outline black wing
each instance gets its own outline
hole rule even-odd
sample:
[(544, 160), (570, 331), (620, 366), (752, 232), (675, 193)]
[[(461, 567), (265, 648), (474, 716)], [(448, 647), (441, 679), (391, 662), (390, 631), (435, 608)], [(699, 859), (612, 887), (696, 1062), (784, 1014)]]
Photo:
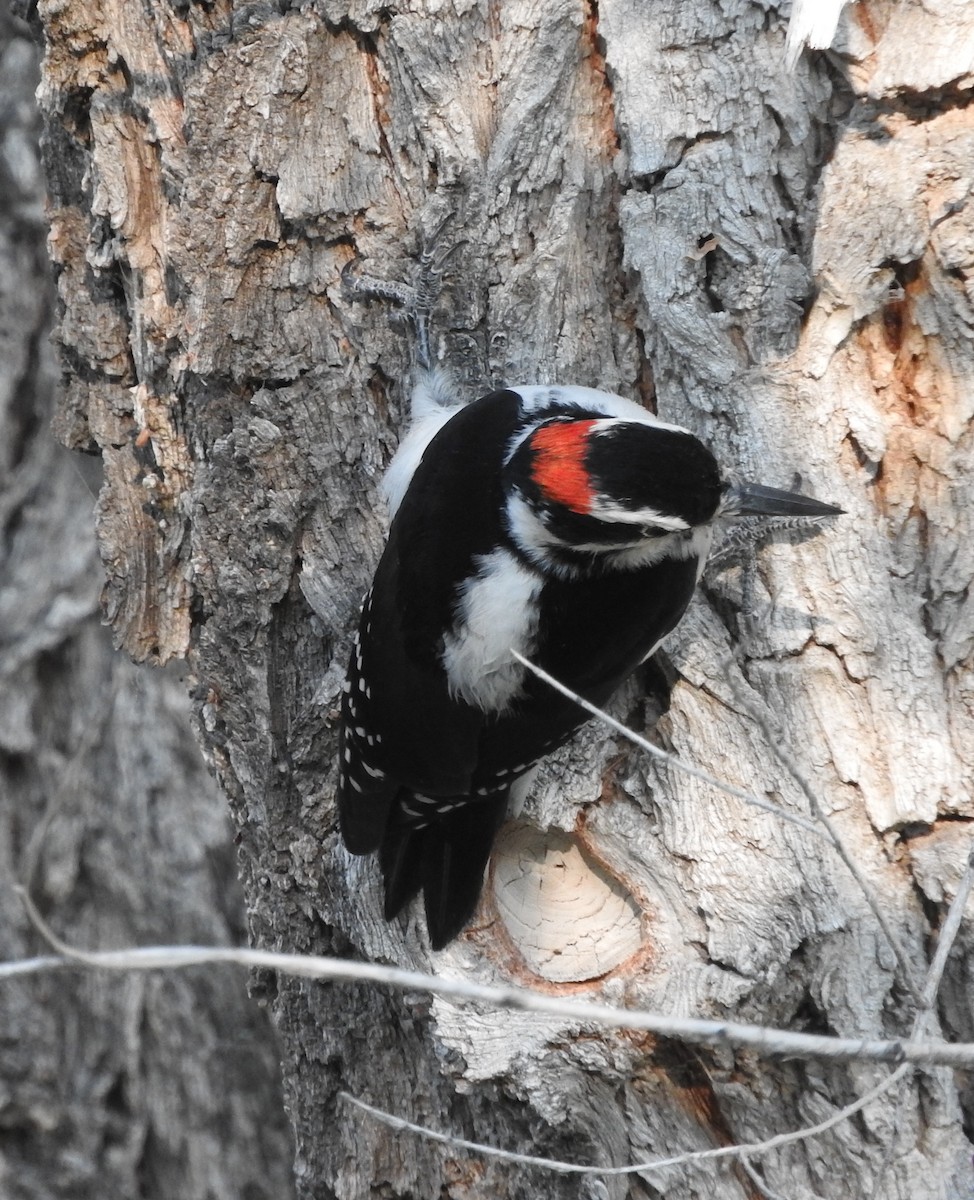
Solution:
[[(502, 391), (475, 402), (453, 417), (431, 442), (396, 515), (363, 612), (351, 657), (343, 701), (338, 802), (342, 838), (351, 853), (363, 854), (379, 849), (386, 890), (386, 916), (392, 916), (421, 888), (425, 894), (431, 939), (436, 947), (456, 935), (475, 907), (490, 846), (506, 805), (507, 789), (494, 788), (491, 797), (471, 795), (485, 713), (451, 696), (441, 659), (444, 633), (452, 624), (458, 586), (474, 572), (476, 557), (490, 553), (502, 540), (501, 515), (504, 497), (496, 468), (518, 423), (519, 397)], [(479, 456), (469, 454), (471, 443), (483, 450)]]
[[(603, 706), (621, 683), (641, 664), (659, 641), (677, 625), (692, 597), (696, 583), (697, 559), (667, 560), (640, 570), (607, 574), (589, 579), (550, 580), (541, 592), (541, 637), (534, 656), (535, 663), (595, 705)], [(514, 780), (541, 757), (564, 744), (589, 717), (575, 702), (563, 697), (535, 675), (525, 677), (523, 697), (510, 712), (483, 724), (477, 751), (476, 788)]]

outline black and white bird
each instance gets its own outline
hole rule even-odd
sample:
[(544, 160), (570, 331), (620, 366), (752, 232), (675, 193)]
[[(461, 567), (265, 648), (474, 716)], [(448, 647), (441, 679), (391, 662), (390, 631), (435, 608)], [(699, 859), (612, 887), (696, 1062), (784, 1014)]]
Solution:
[(465, 406), (455, 401), (443, 376), (424, 372), (413, 396), (413, 425), (391, 465), (384, 485), (392, 516), (389, 539), (363, 607), (343, 695), (338, 804), (342, 838), (352, 854), (378, 853), (385, 886), (385, 917), (390, 920), (421, 890), (431, 944), (438, 950), (460, 933), (476, 907), (490, 850), (512, 795), (543, 756), (565, 743), (587, 718), (580, 706), (558, 694), (511, 656), (514, 649), (590, 701), (602, 706), (625, 678), (651, 655), (685, 612), (710, 550), (715, 520), (722, 516), (754, 514), (822, 518), (842, 510), (792, 492), (726, 482), (712, 453), (696, 437), (618, 396), (583, 387), (526, 386), (498, 390)]

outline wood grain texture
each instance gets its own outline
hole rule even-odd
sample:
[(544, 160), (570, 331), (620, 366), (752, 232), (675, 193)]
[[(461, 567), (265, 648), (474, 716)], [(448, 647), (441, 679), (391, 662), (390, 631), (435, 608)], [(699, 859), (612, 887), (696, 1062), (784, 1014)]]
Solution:
[[(106, 466), (99, 528), (115, 637), (139, 660), (189, 655), (203, 740), (236, 820), (253, 938), (266, 945), (426, 963), (419, 915), (385, 925), (374, 866), (340, 851), (332, 808), (335, 703), (353, 620), (383, 537), (376, 483), (403, 423), (406, 342), (383, 311), (343, 297), (340, 270), (355, 257), (372, 275), (404, 279), (423, 238), (450, 214), (445, 239), (456, 242), (435, 350), (468, 395), (507, 383), (576, 382), (632, 395), (701, 435), (730, 469), (773, 486), (803, 485), (848, 510), (824, 536), (783, 540), (712, 572), (653, 675), (624, 689), (615, 709), (687, 758), (797, 812), (806, 801), (737, 697), (750, 696), (811, 780), (922, 973), (959, 847), (969, 844), (972, 699), (970, 326), (974, 223), (971, 207), (970, 13), (957, 4), (847, 4), (832, 53), (805, 54), (792, 74), (783, 69), (784, 20), (777, 8), (744, 2), (529, 0), (491, 3), (154, 4), (40, 0), (49, 45), (42, 89), (68, 386), (58, 426), (72, 444), (100, 446)], [(281, 1032), (302, 1195), (505, 1197), (756, 1196), (758, 1187), (740, 1168), (697, 1165), (674, 1177), (585, 1184), (457, 1154), (383, 1129), (338, 1106), (341, 1087), (393, 1111), (509, 1147), (609, 1164), (770, 1135), (828, 1113), (875, 1082), (875, 1072), (688, 1054), (637, 1039), (410, 997), (265, 979)], [(628, 1004), (863, 1035), (904, 1033), (912, 1010), (894, 959), (859, 888), (824, 841), (650, 762), (594, 728), (546, 767), (520, 819), (604, 867), (641, 912), (639, 949), (591, 989)], [(960, 1122), (970, 1101), (947, 1072), (932, 1072), (832, 1135), (761, 1162), (769, 1190), (792, 1198), (884, 1194), (949, 1200), (967, 1186), (970, 1150)], [(487, 897), (480, 919), (435, 965), (484, 979), (539, 978)], [(965, 939), (945, 988), (945, 1027), (964, 1033)], [(517, 871), (501, 850), (494, 880)]]

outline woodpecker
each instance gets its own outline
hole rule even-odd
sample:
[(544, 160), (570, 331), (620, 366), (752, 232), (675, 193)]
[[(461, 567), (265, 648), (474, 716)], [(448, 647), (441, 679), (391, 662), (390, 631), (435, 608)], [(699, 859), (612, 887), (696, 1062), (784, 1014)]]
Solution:
[(513, 792), (523, 788), (541, 758), (565, 743), (588, 717), (578, 705), (555, 692), (511, 656), (514, 649), (596, 705), (604, 705), (620, 683), (653, 653), (686, 611), (710, 549), (718, 517), (755, 515), (823, 518), (842, 510), (796, 493), (726, 481), (711, 451), (691, 433), (616, 395), (578, 386), (507, 387), (462, 406), (439, 374), (424, 371), (414, 392), (413, 425), (390, 466), (384, 485), (392, 519), (389, 537), (364, 604), (343, 691), (338, 798), (340, 833), (351, 854), (377, 853), (384, 879), (386, 920), (422, 891), (431, 946), (440, 950), (464, 928), (477, 906), (489, 853)]

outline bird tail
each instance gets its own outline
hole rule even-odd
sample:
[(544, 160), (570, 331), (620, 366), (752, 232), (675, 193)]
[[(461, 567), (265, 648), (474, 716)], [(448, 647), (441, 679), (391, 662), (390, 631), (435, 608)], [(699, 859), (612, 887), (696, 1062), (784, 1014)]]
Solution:
[[(456, 937), (473, 915), (482, 889), (484, 873), (495, 836), (506, 811), (509, 794), (505, 791), (482, 799), (460, 798), (455, 807), (445, 812), (430, 812), (428, 821), (418, 823), (400, 803), (388, 821), (379, 856), (385, 884), (385, 916), (387, 920), (395, 916), (412, 897), (422, 890), (429, 936), (433, 949), (439, 950)], [(441, 799), (436, 802), (440, 808), (450, 801)]]

